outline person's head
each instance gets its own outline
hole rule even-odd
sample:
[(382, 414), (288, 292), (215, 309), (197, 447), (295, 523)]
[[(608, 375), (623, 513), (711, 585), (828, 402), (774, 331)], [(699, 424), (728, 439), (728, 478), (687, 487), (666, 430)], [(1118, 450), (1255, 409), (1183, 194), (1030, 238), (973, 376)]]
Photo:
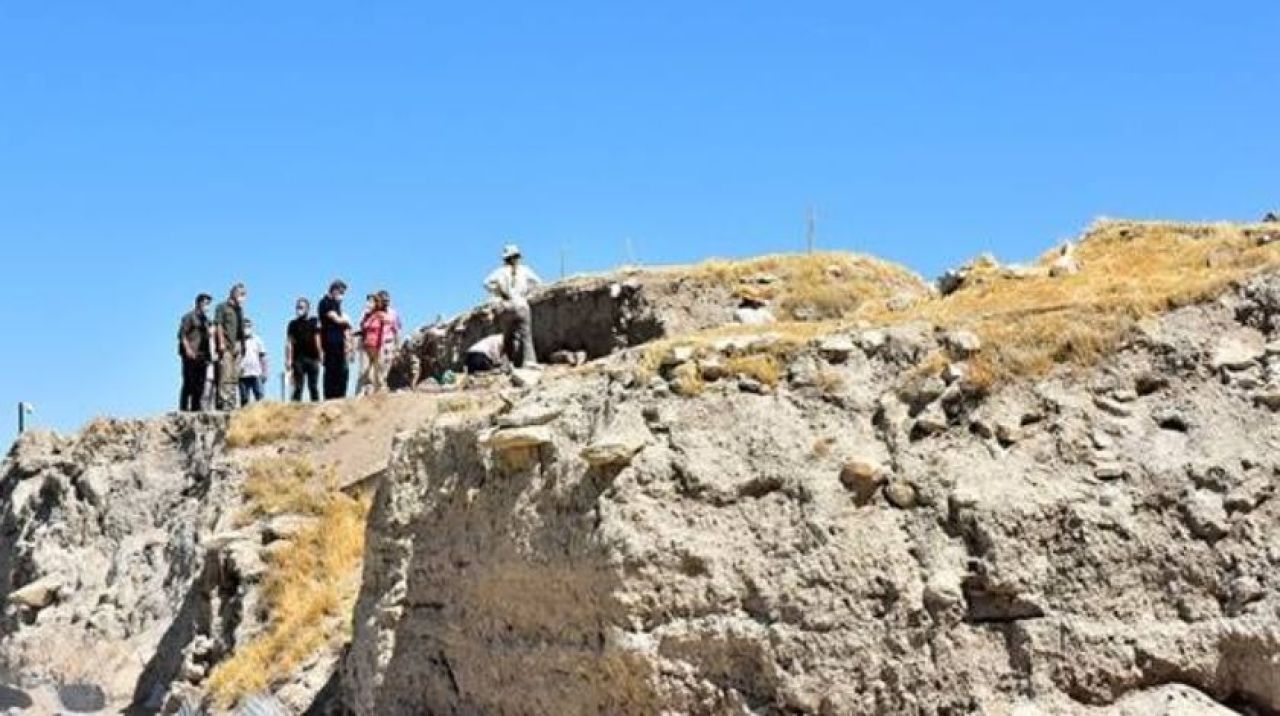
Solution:
[(330, 284), (328, 295), (337, 300), (341, 300), (345, 295), (348, 289), (347, 285), (344, 281), (337, 279)]
[(242, 283), (237, 283), (229, 290), (229, 299), (236, 304), (242, 304), (247, 298), (247, 291), (245, 285)]
[(389, 308), (391, 304), (391, 296), (389, 292), (385, 290), (381, 290), (376, 294), (382, 308), (385, 309)]
[(366, 310), (376, 310), (378, 303), (377, 294), (372, 293), (368, 294), (367, 293), (365, 306)]
[(310, 303), (308, 299), (304, 297), (299, 297), (296, 302), (295, 309), (297, 316), (304, 318), (308, 316), (310, 309)]
[(244, 323), (244, 331), (246, 336), (251, 336), (254, 332), (254, 325), (252, 320), (246, 319)]
[(514, 265), (520, 262), (521, 256), (521, 250), (516, 244), (506, 244), (502, 251), (502, 258), (504, 262), (509, 265)]
[(213, 300), (212, 296), (206, 293), (200, 293), (195, 300), (195, 306), (197, 310), (202, 313), (206, 312)]

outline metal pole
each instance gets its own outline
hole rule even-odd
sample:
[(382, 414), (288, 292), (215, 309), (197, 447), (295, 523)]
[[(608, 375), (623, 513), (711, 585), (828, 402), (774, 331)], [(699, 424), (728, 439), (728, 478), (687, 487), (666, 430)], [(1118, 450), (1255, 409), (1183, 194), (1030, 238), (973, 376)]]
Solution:
[(18, 434), (21, 435), (25, 432), (25, 404), (22, 402), (18, 402)]
[(808, 253), (814, 252), (815, 236), (815, 229), (816, 219), (814, 210), (811, 205), (807, 210), (806, 220), (807, 218), (806, 240)]

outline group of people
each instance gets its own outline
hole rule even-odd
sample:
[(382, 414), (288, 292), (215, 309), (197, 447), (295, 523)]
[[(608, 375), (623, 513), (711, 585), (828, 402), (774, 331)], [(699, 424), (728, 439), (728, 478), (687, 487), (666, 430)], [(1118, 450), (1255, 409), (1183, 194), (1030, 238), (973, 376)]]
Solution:
[[(402, 341), (403, 327), (386, 290), (369, 294), (360, 320), (349, 319), (342, 306), (349, 287), (341, 280), (334, 280), (312, 316), (310, 300), (300, 296), (295, 303), (295, 317), (286, 328), (285, 357), (293, 401), (302, 401), (305, 392), (311, 401), (346, 398), (352, 360), (358, 357), (361, 367), (356, 390), (357, 396), (386, 390), (391, 363)], [(207, 315), (214, 299), (207, 293), (197, 295), (193, 309), (182, 317), (177, 334), (182, 368), (180, 411), (229, 410), (263, 399), (269, 370), (267, 352), (245, 311), (248, 293), (243, 283), (232, 286), (226, 299), (214, 307), (212, 319)], [(523, 263), (519, 247), (508, 244), (502, 251), (503, 265), (488, 275), (484, 286), (497, 307), (502, 333), (473, 346), (466, 359), (468, 371), (492, 370), (509, 361), (516, 366), (532, 367), (538, 364), (532, 338), (532, 317), (528, 297), (542, 280)], [(485, 360), (471, 358), (472, 353), (485, 355)]]

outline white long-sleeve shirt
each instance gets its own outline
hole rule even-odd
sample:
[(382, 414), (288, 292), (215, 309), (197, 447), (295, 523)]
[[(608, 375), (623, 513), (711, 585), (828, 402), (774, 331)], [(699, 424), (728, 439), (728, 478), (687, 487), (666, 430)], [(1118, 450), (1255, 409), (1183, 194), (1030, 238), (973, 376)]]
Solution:
[(529, 295), (534, 287), (542, 284), (542, 280), (529, 268), (523, 264), (518, 264), (514, 266), (505, 265), (492, 272), (485, 281), (485, 288), (496, 298), (500, 300), (507, 300), (519, 304), (527, 304)]

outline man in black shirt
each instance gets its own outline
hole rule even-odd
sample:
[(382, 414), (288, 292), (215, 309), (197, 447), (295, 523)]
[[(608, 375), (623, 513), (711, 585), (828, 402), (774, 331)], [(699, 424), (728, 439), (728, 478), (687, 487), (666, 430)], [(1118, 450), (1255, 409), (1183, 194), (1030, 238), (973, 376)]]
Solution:
[(292, 383), (292, 401), (298, 402), (302, 400), (303, 388), (305, 382), (311, 402), (319, 401), (318, 383), (319, 379), (321, 350), (319, 321), (310, 315), (310, 301), (305, 298), (298, 298), (296, 306), (297, 317), (288, 324), (286, 346), (286, 364), (290, 366)]
[(350, 320), (343, 314), (341, 302), (347, 290), (347, 286), (342, 280), (336, 280), (330, 285), (328, 294), (320, 301), (318, 309), (320, 329), (321, 357), (324, 369), (324, 399), (338, 399), (346, 397), (349, 381), (349, 336), (351, 328)]
[(213, 299), (210, 295), (202, 293), (196, 299), (194, 309), (182, 317), (178, 334), (180, 355), (182, 362), (182, 384), (180, 396), (180, 411), (194, 412), (201, 411), (207, 367), (211, 358), (209, 329), (207, 311)]

